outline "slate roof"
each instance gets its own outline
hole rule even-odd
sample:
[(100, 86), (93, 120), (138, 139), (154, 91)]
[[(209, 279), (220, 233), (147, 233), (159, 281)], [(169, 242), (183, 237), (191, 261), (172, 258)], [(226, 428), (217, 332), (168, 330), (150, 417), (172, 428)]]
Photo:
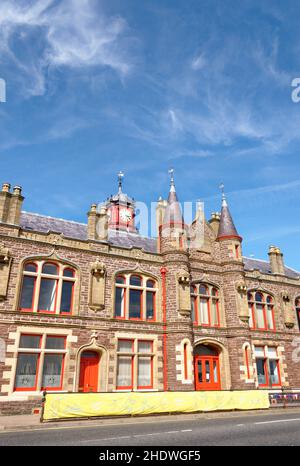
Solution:
[[(22, 212), (20, 223), (21, 227), (27, 230), (37, 231), (46, 233), (51, 232), (61, 233), (67, 237), (80, 240), (87, 240), (87, 225), (82, 223), (66, 220), (26, 212)], [(109, 233), (109, 237), (108, 242), (113, 245), (126, 248), (133, 248), (131, 247), (142, 248), (144, 251), (153, 253), (157, 252), (155, 239), (142, 236), (134, 233), (120, 232), (110, 230)]]
[[(66, 220), (26, 212), (22, 212), (21, 217), (20, 224), (23, 229), (47, 233), (50, 231), (52, 232), (61, 233), (67, 237), (80, 240), (87, 240), (87, 225), (82, 223)], [(110, 231), (108, 242), (113, 245), (125, 248), (131, 248), (133, 247), (140, 248), (147, 252), (156, 253), (156, 240), (153, 238), (146, 237), (133, 233)], [(271, 274), (271, 268), (269, 262), (261, 260), (245, 257), (243, 259), (246, 271), (258, 270), (262, 273), (267, 274)], [(288, 267), (285, 267), (286, 276), (290, 278), (296, 278), (300, 277), (300, 273)]]
[[(269, 262), (267, 261), (261, 260), (245, 257), (243, 257), (244, 264), (245, 268), (246, 271), (258, 270), (262, 273), (267, 274), (271, 274), (271, 267)], [(295, 270), (288, 267), (285, 267), (285, 273), (288, 278), (296, 278), (300, 277), (300, 272), (295, 271)]]
[(235, 237), (240, 238), (237, 231), (235, 226), (229, 209), (226, 200), (223, 200), (222, 205), (221, 214), (218, 232), (217, 238), (220, 239), (228, 237)]

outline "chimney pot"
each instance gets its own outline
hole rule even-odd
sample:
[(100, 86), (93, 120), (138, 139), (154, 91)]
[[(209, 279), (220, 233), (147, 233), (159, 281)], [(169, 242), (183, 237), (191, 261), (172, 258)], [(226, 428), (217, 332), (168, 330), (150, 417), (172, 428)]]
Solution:
[(10, 183), (6, 182), (4, 184), (3, 182), (2, 188), (2, 192), (9, 192), (11, 187)]

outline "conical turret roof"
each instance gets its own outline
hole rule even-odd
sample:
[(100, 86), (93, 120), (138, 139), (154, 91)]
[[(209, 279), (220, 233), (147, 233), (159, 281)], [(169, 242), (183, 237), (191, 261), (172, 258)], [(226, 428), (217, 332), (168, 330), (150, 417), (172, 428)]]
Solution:
[(237, 231), (232, 218), (224, 193), (222, 195), (222, 205), (220, 221), (217, 238), (217, 240), (220, 240), (230, 238), (236, 238), (240, 240), (242, 240)]
[(169, 194), (166, 207), (163, 221), (163, 225), (184, 225), (183, 217), (180, 205), (177, 197), (173, 175), (173, 171), (171, 171), (171, 181)]

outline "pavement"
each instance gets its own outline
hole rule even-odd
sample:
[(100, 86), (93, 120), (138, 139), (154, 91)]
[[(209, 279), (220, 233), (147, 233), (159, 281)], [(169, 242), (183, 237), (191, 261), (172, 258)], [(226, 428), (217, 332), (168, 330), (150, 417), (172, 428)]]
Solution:
[(0, 416), (0, 431), (19, 431), (37, 429), (50, 429), (68, 427), (68, 428), (80, 426), (92, 426), (133, 424), (154, 423), (168, 421), (179, 421), (192, 420), (229, 418), (240, 417), (246, 415), (251, 416), (284, 414), (291, 413), (300, 414), (300, 407), (287, 407), (285, 408), (276, 408), (268, 410), (234, 411), (213, 412), (186, 414), (177, 414), (145, 416), (120, 417), (79, 419), (55, 421), (41, 422), (39, 414), (25, 415), (20, 415)]
[(99, 419), (55, 422), (40, 424), (38, 416), (7, 416), (0, 418), (4, 427), (0, 433), (0, 446), (51, 446), (55, 445), (72, 446), (158, 446), (171, 446), (175, 449), (181, 446), (187, 446), (246, 445), (250, 446), (265, 445), (300, 445), (300, 408), (278, 408), (273, 410), (212, 413), (205, 413), (126, 418)]

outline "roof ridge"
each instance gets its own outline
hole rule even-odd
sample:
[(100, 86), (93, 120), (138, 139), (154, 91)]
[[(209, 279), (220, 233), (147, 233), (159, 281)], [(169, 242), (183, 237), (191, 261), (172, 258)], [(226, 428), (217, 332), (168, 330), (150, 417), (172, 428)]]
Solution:
[(21, 211), (21, 214), (27, 214), (50, 219), (57, 220), (65, 222), (73, 223), (75, 224), (87, 226), (87, 224), (85, 223), (79, 222), (72, 220), (65, 219), (57, 217), (54, 217), (46, 215), (36, 213), (32, 212), (25, 211)]

